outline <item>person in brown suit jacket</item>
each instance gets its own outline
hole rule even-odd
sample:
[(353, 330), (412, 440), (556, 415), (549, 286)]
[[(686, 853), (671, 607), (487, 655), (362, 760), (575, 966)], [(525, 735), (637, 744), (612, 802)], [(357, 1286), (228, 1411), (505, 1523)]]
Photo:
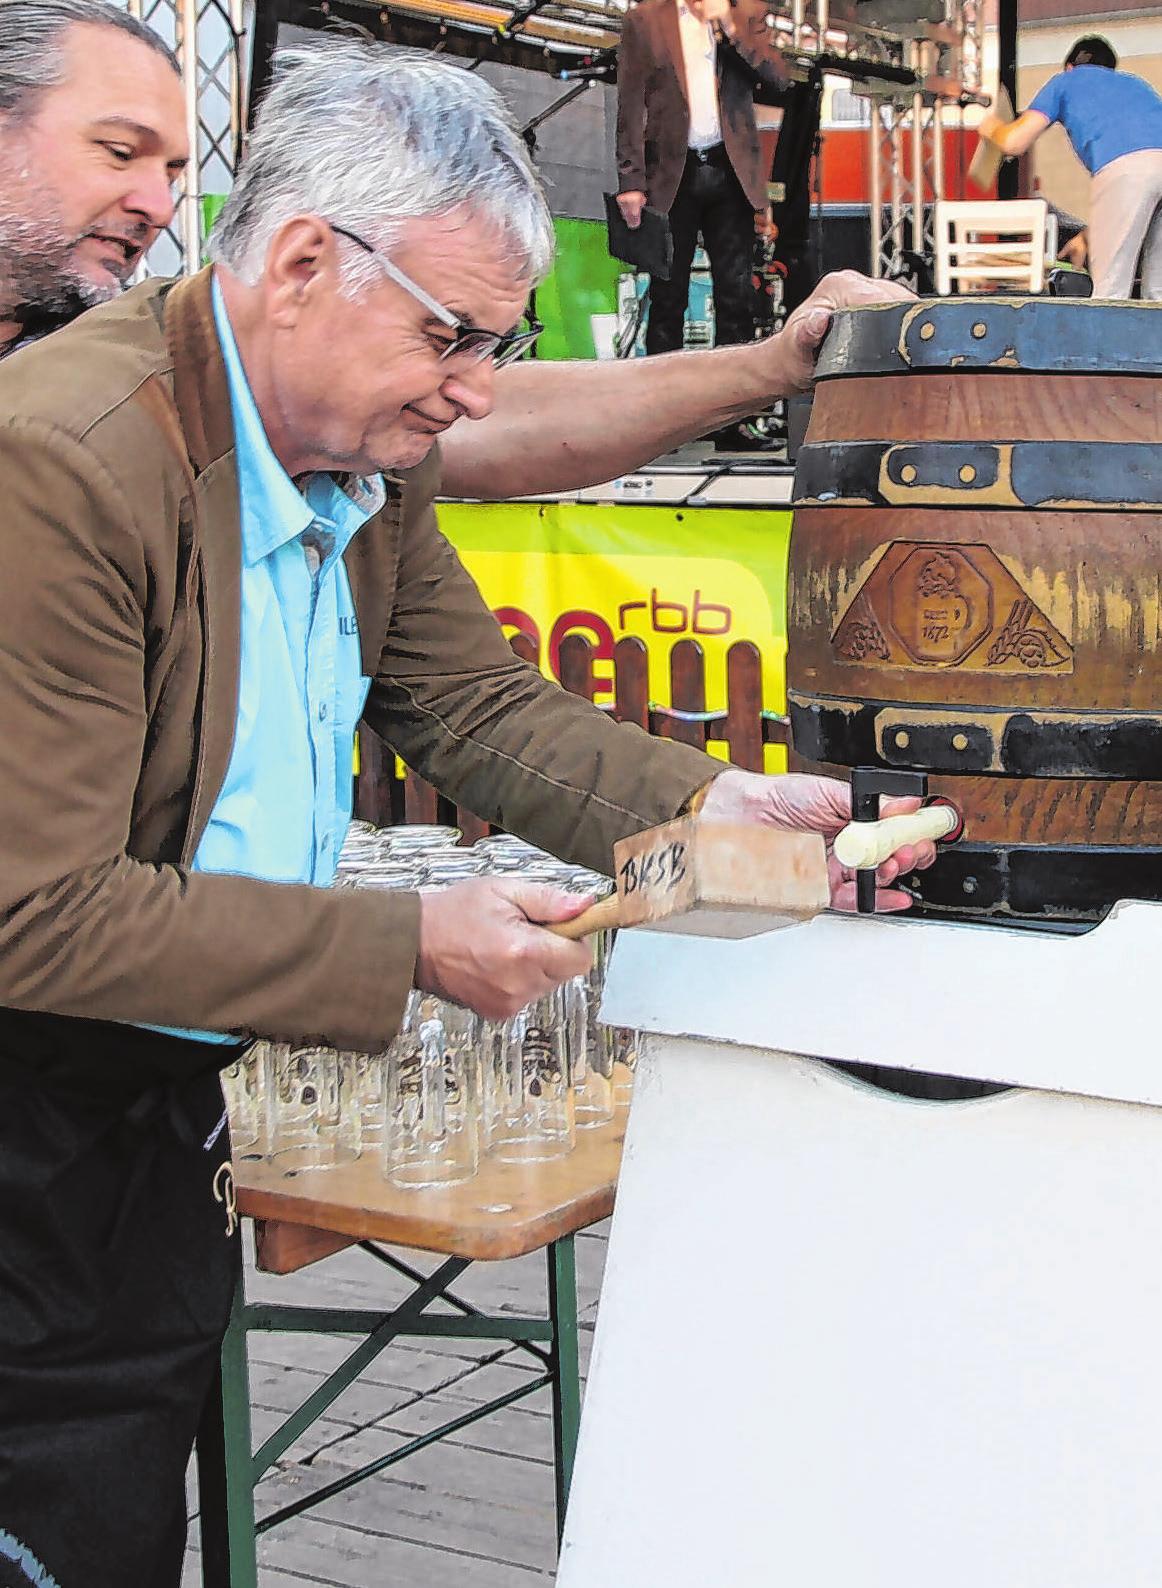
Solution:
[[(851, 809), (846, 789), (824, 778), (761, 778), (611, 720), (518, 661), (433, 517), (444, 434), (486, 425), (497, 395), (496, 363), (533, 334), (520, 326), (528, 292), (551, 260), (551, 222), (521, 139), (488, 86), (438, 58), (333, 39), (284, 54), (211, 248), (217, 264), (190, 281), (145, 283), (4, 360), (0, 370), (0, 1225), (0, 1582), (7, 1588), (175, 1588), (182, 1570), (185, 1466), (227, 1321), (238, 1262), (237, 1232), (222, 1200), (230, 1153), (217, 1074), (255, 1034), (377, 1052), (391, 1041), (413, 985), (498, 1017), (588, 966), (588, 952), (543, 929), (585, 902), (555, 889), (484, 877), (435, 895), (331, 888), (303, 807), (331, 832), (346, 826), (351, 790), (284, 752), (254, 770), (270, 780), (242, 823), (220, 810), (249, 714), (287, 744), (350, 701), (403, 759), (456, 802), (575, 861), (609, 870), (613, 842), (701, 800), (708, 815), (835, 833)], [(264, 563), (245, 536), (255, 521), (288, 556), (287, 623), (306, 612), (329, 677), (307, 709), (305, 676), (259, 665), (248, 579)], [(681, 431), (711, 404), (727, 409), (757, 374), (750, 361), (707, 352), (699, 407), (675, 359), (677, 399), (660, 398), (654, 425)], [(367, 504), (357, 534), (309, 578), (301, 510), (314, 487)], [(271, 875), (248, 854), (232, 865), (203, 864), (205, 835), (224, 824), (285, 847), (288, 874)], [(819, 299), (767, 357), (802, 382), (830, 311)], [(932, 845), (902, 851), (880, 871), (885, 908), (905, 907), (896, 872), (932, 860)], [(853, 877), (832, 863), (834, 900), (850, 902)], [(572, 469), (587, 419), (581, 411), (564, 443)], [(597, 473), (610, 455), (586, 443), (582, 469)], [(254, 500), (257, 459), (274, 485)], [(604, 429), (626, 430), (606, 402)]]
[(752, 98), (757, 84), (778, 88), (787, 81), (781, 58), (768, 42), (764, 15), (735, 10), (731, 0), (643, 0), (625, 16), (618, 55), (617, 154), (620, 206), (630, 228), (637, 227), (645, 204), (669, 215), (674, 255), (669, 278), (652, 277), (646, 343), (648, 354), (681, 348), (691, 266), (699, 231), (710, 260), (714, 297), (716, 346), (753, 340), (755, 297), (752, 277), (756, 213), (768, 209), (766, 176)]

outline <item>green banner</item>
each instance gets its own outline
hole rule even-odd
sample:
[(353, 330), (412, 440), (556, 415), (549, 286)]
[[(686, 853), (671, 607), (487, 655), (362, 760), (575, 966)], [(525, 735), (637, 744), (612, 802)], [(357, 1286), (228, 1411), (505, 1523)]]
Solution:
[(548, 359), (594, 358), (595, 352), (590, 315), (616, 313), (618, 277), (629, 267), (611, 258), (608, 251), (606, 226), (596, 221), (558, 217), (554, 220), (557, 248), (553, 270), (536, 291), (536, 313), (546, 328), (537, 345), (537, 357)]

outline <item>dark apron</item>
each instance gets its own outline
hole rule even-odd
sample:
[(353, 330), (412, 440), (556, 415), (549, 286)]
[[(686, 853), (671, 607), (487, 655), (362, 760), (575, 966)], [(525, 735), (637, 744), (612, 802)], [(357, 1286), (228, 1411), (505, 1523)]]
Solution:
[(241, 1049), (194, 1042), (111, 1023), (0, 1010), (0, 1588), (178, 1588), (185, 1542), (185, 1472), (201, 1412), (214, 1375), (240, 1263), (219, 1072)]

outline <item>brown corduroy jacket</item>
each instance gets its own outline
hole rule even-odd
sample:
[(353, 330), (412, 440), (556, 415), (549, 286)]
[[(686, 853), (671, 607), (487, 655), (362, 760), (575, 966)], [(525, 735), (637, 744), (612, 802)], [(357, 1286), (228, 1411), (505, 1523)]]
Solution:
[[(283, 885), (188, 870), (229, 764), (236, 717), (240, 644), (240, 545), (238, 484), (227, 382), (205, 272), (186, 284), (148, 283), (0, 364), (0, 1006), (324, 1042), (375, 1051), (395, 1032), (413, 975), (418, 921), (416, 896)], [(366, 673), (374, 679), (364, 717), (413, 768), (461, 804), (571, 859), (607, 870), (616, 839), (671, 817), (721, 766), (693, 750), (613, 723), (515, 658), (433, 516), (439, 466), (437, 454), (388, 485), (388, 504), (356, 535), (346, 555)]]

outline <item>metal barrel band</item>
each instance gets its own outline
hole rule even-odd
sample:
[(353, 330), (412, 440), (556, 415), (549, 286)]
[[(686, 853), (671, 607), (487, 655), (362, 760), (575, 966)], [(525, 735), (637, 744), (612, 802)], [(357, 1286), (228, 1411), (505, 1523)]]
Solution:
[(853, 700), (813, 697), (797, 692), (790, 694), (789, 709), (796, 752), (811, 760), (846, 765), (872, 765), (937, 773), (1137, 780), (1162, 776), (1162, 714), (1093, 712), (1027, 712), (1004, 708), (946, 706), (940, 710), (873, 699)]
[(1162, 848), (1096, 846), (983, 844), (964, 840), (949, 849), (939, 849), (933, 867), (910, 876), (909, 885), (918, 898), (918, 913), (974, 919), (990, 918), (1016, 925), (1059, 924), (1080, 927), (1096, 925), (1118, 901), (1129, 898), (1162, 901)]
[(1051, 441), (990, 443), (969, 440), (896, 443), (869, 441), (806, 444), (799, 452), (793, 496), (797, 508), (826, 505), (984, 509), (1049, 509), (1123, 512), (1162, 509), (1162, 447), (1151, 443)]
[(1144, 329), (1143, 314), (1162, 313), (1162, 306), (1044, 298), (981, 298), (887, 305), (837, 313), (817, 365), (817, 377), (880, 376), (941, 369), (970, 373), (989, 368), (1048, 373), (1090, 373), (1108, 370), (1149, 375), (1162, 373), (1162, 339)]

